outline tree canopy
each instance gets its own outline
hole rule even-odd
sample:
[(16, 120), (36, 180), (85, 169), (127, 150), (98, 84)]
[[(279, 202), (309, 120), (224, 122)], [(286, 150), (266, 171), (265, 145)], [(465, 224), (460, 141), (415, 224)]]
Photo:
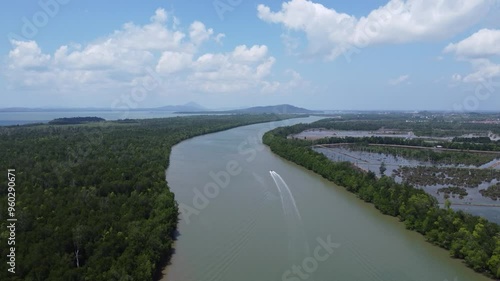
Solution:
[[(313, 171), (327, 179), (355, 194), (361, 199), (372, 204), (384, 214), (397, 217), (404, 223), (407, 228), (418, 232), (425, 236), (428, 241), (448, 250), (452, 257), (463, 259), (466, 265), (491, 277), (500, 278), (500, 226), (484, 219), (461, 211), (456, 212), (448, 208), (439, 208), (437, 200), (427, 193), (408, 184), (399, 184), (389, 177), (382, 177), (378, 179), (373, 172), (365, 173), (349, 162), (332, 162), (326, 156), (311, 149), (312, 144), (328, 140), (311, 141), (289, 138), (288, 136), (299, 133), (307, 129), (317, 128), (329, 122), (323, 120), (322, 121), (307, 125), (303, 124), (275, 129), (265, 134), (263, 138), (264, 142), (273, 152), (286, 159)], [(353, 141), (362, 141), (362, 138), (353, 139)]]
[[(168, 166), (171, 148), (174, 144), (191, 137), (243, 125), (284, 119), (291, 116), (267, 114), (261, 115), (207, 116), (182, 117), (142, 120), (129, 120), (125, 122), (102, 122), (93, 124), (58, 126), (51, 125), (0, 127), (0, 165), (6, 174), (8, 169), (16, 169), (16, 261), (16, 274), (9, 273), (5, 261), (0, 264), (0, 280), (107, 280), (151, 280), (169, 258), (178, 219), (178, 211), (174, 196), (165, 179), (165, 171)], [(4, 242), (8, 235), (5, 208), (0, 214), (0, 236)], [(7, 202), (7, 188), (0, 188), (0, 202)], [(0, 247), (0, 255), (4, 257), (9, 254), (7, 247)], [(7, 187), (7, 177), (0, 177), (0, 186)]]

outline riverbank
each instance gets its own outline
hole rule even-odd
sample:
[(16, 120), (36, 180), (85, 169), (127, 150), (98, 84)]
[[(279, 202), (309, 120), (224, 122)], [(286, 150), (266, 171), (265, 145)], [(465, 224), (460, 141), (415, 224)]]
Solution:
[[(186, 140), (173, 147), (167, 172), (167, 180), (179, 205), (192, 211), (180, 216), (178, 227), (179, 235), (175, 245), (175, 252), (162, 280), (188, 280), (195, 281), (236, 280), (241, 281), (302, 279), (298, 275), (288, 272), (310, 260), (318, 243), (318, 239), (340, 244), (316, 268), (309, 269), (307, 280), (355, 280), (360, 281), (387, 280), (452, 280), (459, 275), (460, 281), (485, 281), (490, 280), (462, 265), (459, 260), (449, 258), (448, 252), (428, 243), (416, 232), (406, 230), (397, 218), (383, 215), (370, 204), (366, 204), (351, 193), (314, 173), (276, 155), (261, 140), (262, 134), (279, 126), (314, 122), (314, 117), (246, 126)], [(294, 199), (283, 195), (270, 174), (270, 169), (278, 173), (289, 188)], [(294, 200), (301, 217), (286, 211)], [(236, 167), (236, 171), (229, 175), (228, 162)]]
[(361, 199), (372, 204), (384, 214), (398, 217), (408, 229), (417, 231), (425, 236), (428, 241), (448, 250), (453, 257), (464, 259), (466, 265), (477, 271), (490, 276), (500, 277), (500, 271), (498, 271), (500, 260), (497, 254), (500, 249), (500, 244), (497, 237), (499, 226), (480, 218), (447, 209), (442, 209), (437, 206), (437, 201), (425, 192), (406, 185), (397, 184), (388, 177), (376, 178), (373, 173), (363, 173), (354, 168), (349, 164), (332, 162), (323, 155), (312, 150), (309, 141), (287, 139), (287, 136), (302, 132), (306, 126), (296, 126), (285, 128), (277, 129), (267, 133), (264, 137), (264, 143), (270, 147), (273, 152), (290, 161), (294, 162), (311, 170), (354, 193)]
[[(178, 221), (178, 209), (172, 192), (167, 184), (164, 171), (169, 164), (169, 158), (172, 146), (184, 140), (245, 125), (281, 120), (297, 116), (279, 115), (237, 115), (231, 116), (197, 116), (138, 120), (134, 123), (103, 122), (90, 125), (57, 125), (0, 127), (0, 147), (0, 167), (16, 170), (16, 182), (20, 186), (16, 189), (18, 225), (16, 224), (16, 243), (23, 246), (16, 248), (16, 260), (23, 262), (16, 265), (16, 280), (110, 280), (120, 276), (124, 278), (138, 280), (151, 280), (155, 271), (171, 254), (171, 247)], [(0, 265), (0, 280), (9, 280), (6, 262)], [(6, 257), (9, 253), (7, 247), (0, 247), (0, 254)], [(0, 199), (7, 203), (7, 193), (1, 193)], [(6, 177), (0, 180), (0, 186), (7, 186)], [(6, 229), (6, 221), (1, 221), (0, 228)]]

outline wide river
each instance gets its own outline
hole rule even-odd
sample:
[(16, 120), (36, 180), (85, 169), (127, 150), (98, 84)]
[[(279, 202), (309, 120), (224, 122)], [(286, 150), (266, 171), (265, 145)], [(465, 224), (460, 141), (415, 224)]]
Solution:
[[(305, 280), (372, 281), (376, 280), (387, 281), (481, 281), (490, 280), (474, 272), (459, 261), (450, 258), (447, 251), (427, 243), (421, 235), (407, 230), (396, 218), (382, 215), (371, 205), (364, 202), (342, 188), (301, 167), (286, 161), (275, 155), (259, 141), (263, 132), (281, 126), (318, 120), (314, 117), (272, 123), (256, 124), (198, 137), (182, 142), (173, 148), (167, 173), (167, 180), (176, 197), (182, 211), (178, 239), (175, 244), (175, 252), (162, 280), (177, 281), (209, 281), (213, 280), (242, 281), (294, 281)], [(271, 169), (277, 173), (271, 175)]]

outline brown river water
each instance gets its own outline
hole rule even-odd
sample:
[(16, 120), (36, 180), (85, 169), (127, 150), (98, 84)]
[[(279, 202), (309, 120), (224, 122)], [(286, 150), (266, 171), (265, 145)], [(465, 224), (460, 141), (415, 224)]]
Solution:
[(376, 280), (391, 281), (482, 281), (491, 280), (474, 272), (459, 261), (450, 258), (448, 252), (426, 242), (420, 234), (408, 230), (395, 218), (383, 215), (371, 205), (364, 202), (342, 188), (303, 168), (274, 155), (260, 140), (263, 133), (276, 127), (319, 120), (315, 117), (280, 122), (250, 125), (186, 140), (173, 148), (167, 173), (167, 180), (178, 201), (181, 212), (178, 228), (179, 232), (171, 262), (164, 270), (163, 280), (176, 281), (207, 281), (216, 280), (239, 281), (294, 281), (305, 280), (372, 281)]

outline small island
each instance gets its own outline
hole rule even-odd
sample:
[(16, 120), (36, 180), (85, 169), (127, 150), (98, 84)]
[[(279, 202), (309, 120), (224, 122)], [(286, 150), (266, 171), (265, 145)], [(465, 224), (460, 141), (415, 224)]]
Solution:
[(48, 121), (50, 125), (60, 125), (79, 124), (90, 123), (106, 121), (105, 119), (98, 117), (72, 117), (68, 118), (61, 118), (53, 119), (52, 121)]

